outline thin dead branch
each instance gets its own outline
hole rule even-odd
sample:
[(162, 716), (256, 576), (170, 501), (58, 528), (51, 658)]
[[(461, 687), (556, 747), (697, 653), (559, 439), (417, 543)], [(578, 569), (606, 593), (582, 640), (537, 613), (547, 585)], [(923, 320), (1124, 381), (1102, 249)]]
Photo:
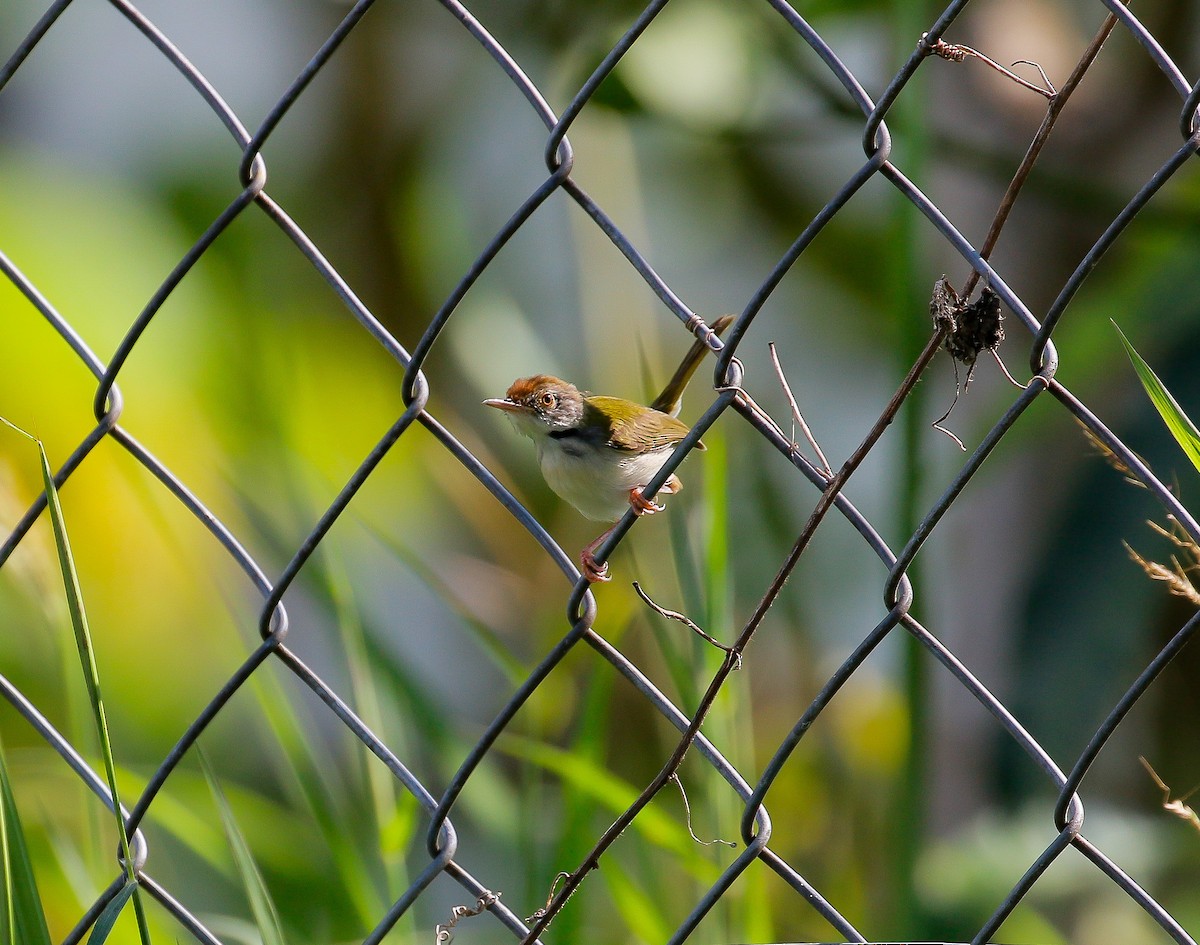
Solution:
[(1139, 760), (1152, 779), (1163, 793), (1161, 805), (1164, 810), (1188, 822), (1200, 832), (1200, 816), (1184, 802), (1197, 791), (1200, 787), (1193, 788), (1181, 797), (1176, 799), (1171, 799), (1170, 789), (1152, 767), (1145, 757), (1139, 756)]
[[(1025, 64), (1034, 66), (1039, 72), (1044, 83), (1045, 87), (1038, 86), (1028, 81), (979, 51), (965, 45), (948, 43), (939, 40), (929, 46), (930, 53), (952, 62), (963, 63), (969, 56), (976, 59), (1023, 87), (1052, 100), (1057, 93), (1042, 67), (1033, 61), (1024, 59), (1017, 60), (1011, 65)], [(921, 38), (925, 40), (925, 33)]]
[(488, 891), (485, 895), (479, 898), (474, 908), (463, 905), (456, 905), (451, 910), (451, 917), (448, 922), (439, 924), (435, 927), (435, 945), (448, 945), (453, 939), (453, 931), (461, 919), (479, 915), (500, 899), (501, 893)]
[(639, 597), (654, 611), (664, 617), (680, 622), (706, 641), (725, 653), (736, 658), (736, 665), (732, 668), (736, 670), (741, 668), (741, 657), (740, 653), (735, 654), (732, 648), (720, 642), (706, 632), (687, 616), (679, 612), (666, 609), (652, 600), (636, 580), (632, 585)]
[[(786, 378), (779, 360), (775, 344), (771, 342), (768, 346), (773, 366), (789, 404), (794, 421), (820, 461), (821, 467), (827, 476), (833, 476), (833, 470), (807, 424), (799, 408), (795, 397)], [(794, 447), (796, 442), (794, 434), (790, 439)]]
[(678, 772), (674, 772), (669, 779), (674, 781), (679, 789), (684, 806), (687, 830), (692, 839), (699, 844), (706, 846), (721, 845), (736, 849), (737, 843), (719, 838), (706, 841), (699, 838), (693, 830), (690, 804)]

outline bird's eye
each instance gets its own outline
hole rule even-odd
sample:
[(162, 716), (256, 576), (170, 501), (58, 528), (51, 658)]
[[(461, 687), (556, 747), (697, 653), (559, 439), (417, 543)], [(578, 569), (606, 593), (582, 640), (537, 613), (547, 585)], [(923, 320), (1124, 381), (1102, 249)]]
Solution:
[(556, 407), (558, 403), (558, 395), (550, 391), (545, 391), (540, 395), (539, 400), (540, 406), (546, 409), (552, 409)]

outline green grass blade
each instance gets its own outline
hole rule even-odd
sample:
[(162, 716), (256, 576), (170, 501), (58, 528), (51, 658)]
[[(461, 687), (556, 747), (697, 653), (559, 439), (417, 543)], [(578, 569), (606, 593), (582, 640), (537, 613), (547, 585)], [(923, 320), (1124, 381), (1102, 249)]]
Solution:
[(378, 913), (379, 894), (370, 862), (364, 857), (358, 832), (346, 830), (350, 814), (344, 801), (345, 789), (335, 779), (335, 772), (322, 762), (317, 748), (307, 736), (302, 724), (303, 714), (275, 677), (259, 674), (250, 683), (265, 720), (281, 748), (280, 757), (291, 777), (287, 793), (308, 810), (323, 837), (336, 864), (336, 882), (343, 892), (344, 899), (365, 922), (367, 917)]
[(601, 870), (600, 875), (603, 879), (616, 909), (635, 940), (646, 943), (667, 941), (674, 930), (664, 912), (661, 902), (651, 895), (637, 882), (632, 879), (619, 865), (614, 868)]
[[(64, 584), (69, 613), (96, 728), (107, 781), (111, 794), (122, 856), (126, 866), (127, 875), (136, 892), (136, 877), (133, 870), (133, 860), (128, 844), (116, 780), (116, 771), (96, 660), (81, 589), (69, 541), (64, 517), (46, 452), (41, 441), (36, 440), (54, 537)], [(141, 941), (145, 945), (150, 943), (149, 930), (139, 898), (135, 896), (134, 904)]]
[(3, 871), (4, 887), (4, 902), (3, 927), (6, 945), (52, 945), (26, 841), (17, 810), (3, 753), (0, 752), (0, 867)]
[(125, 884), (120, 891), (107, 905), (97, 920), (88, 939), (87, 945), (104, 945), (126, 903), (137, 890), (137, 883), (130, 881)]
[(15, 945), (16, 922), (15, 917), (16, 911), (13, 871), (13, 858), (10, 854), (9, 839), (9, 824), (16, 825), (15, 806), (12, 802), (11, 787), (3, 759), (0, 757), (0, 858), (0, 864), (3, 868), (4, 896), (3, 928), (5, 941), (10, 945)]
[(1168, 429), (1196, 469), (1200, 471), (1200, 432), (1150, 367), (1141, 357), (1114, 321), (1113, 324), (1117, 331), (1136, 372), (1152, 403), (1162, 418)]
[[(365, 744), (355, 739), (354, 749), (359, 761), (359, 776), (370, 802), (361, 808), (365, 836), (345, 840), (345, 830), (331, 823), (331, 848), (341, 863), (354, 864), (356, 873), (347, 872), (357, 890), (362, 912), (367, 920), (387, 907), (386, 889), (407, 887), (409, 881), (402, 853), (417, 831), (416, 800), (398, 787), (390, 772)], [(315, 579), (321, 582), (334, 616), (351, 684), (356, 715), (381, 738), (386, 730), (385, 696), (373, 667), (361, 607), (357, 606), (354, 584), (343, 566), (344, 556), (329, 551), (318, 558)], [(397, 931), (416, 935), (412, 914), (406, 912)], [(376, 845), (370, 849), (363, 840), (371, 837)]]
[(211, 792), (218, 809), (230, 848), (257, 927), (264, 945), (286, 945), (278, 912), (260, 871), (228, 802), (206, 757), (200, 752), (200, 761)]
[[(55, 545), (63, 579), (66, 600), (82, 668), (90, 705), (95, 723), (108, 786), (110, 791), (122, 855), (129, 880), (136, 885), (136, 877), (126, 836), (116, 780), (115, 766), (96, 662), (81, 589), (69, 541), (63, 512), (46, 451), (42, 441), (4, 419), (4, 424), (34, 442), (38, 450), (42, 476)], [(150, 945), (149, 931), (140, 897), (135, 895), (134, 905), (142, 945)]]
[[(640, 793), (640, 789), (616, 775), (595, 760), (579, 757), (565, 750), (516, 735), (507, 735), (497, 743), (497, 747), (506, 754), (538, 766), (554, 774), (591, 798), (600, 809), (616, 815), (624, 812)], [(652, 805), (643, 809), (629, 828), (652, 844), (674, 855), (686, 870), (706, 882), (711, 882), (719, 872), (719, 867), (706, 859), (702, 849), (689, 837), (681, 810), (667, 814), (662, 807)], [(672, 793), (664, 793), (670, 806)]]

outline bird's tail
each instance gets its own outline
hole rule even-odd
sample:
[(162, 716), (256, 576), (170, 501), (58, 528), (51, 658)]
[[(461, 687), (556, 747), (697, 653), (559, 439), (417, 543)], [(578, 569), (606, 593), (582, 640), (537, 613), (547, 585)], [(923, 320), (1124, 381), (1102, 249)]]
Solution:
[[(696, 339), (672, 377), (655, 400), (650, 404), (651, 408), (673, 416), (677, 415), (680, 409), (683, 392), (705, 355), (710, 349), (702, 340)], [(727, 314), (716, 319), (710, 327), (718, 337), (735, 319), (735, 315)]]

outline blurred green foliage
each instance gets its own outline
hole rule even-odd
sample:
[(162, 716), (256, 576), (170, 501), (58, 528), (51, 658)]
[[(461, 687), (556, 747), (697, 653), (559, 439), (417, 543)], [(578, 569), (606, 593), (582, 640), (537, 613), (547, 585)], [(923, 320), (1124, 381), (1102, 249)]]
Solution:
[[(693, 309), (707, 316), (741, 309), (801, 229), (862, 162), (862, 120), (817, 58), (766, 4), (677, 0), (666, 8), (571, 127), (576, 178)], [(158, 313), (118, 379), (126, 404), (120, 423), (202, 499), (274, 579), (366, 453), (402, 412), (401, 373), (276, 227), (252, 208), (219, 237)], [(321, 674), (436, 795), (511, 692), (566, 631), (567, 583), (519, 526), (425, 430), (414, 426), (390, 452), (289, 591), (290, 647)], [(374, 313), (409, 349), (488, 240), (544, 177), (544, 127), (479, 46), (437, 4), (377, 4), (266, 144), (268, 187)], [(1054, 836), (1051, 787), (925, 653), (907, 682), (905, 640), (887, 639), (821, 716), (768, 796), (775, 848), (867, 935), (965, 941)], [(0, 96), (0, 246), (104, 361), (180, 257), (237, 193), (237, 150), (184, 82), (113, 9), (73, 4)], [(1120, 543), (1157, 511), (1091, 453), (1066, 413), (1045, 402), (1024, 417), (936, 532), (915, 571), (918, 615), (1008, 704), (1066, 768), (1141, 665), (1187, 617), (1127, 561)], [(226, 941), (359, 942), (424, 864), (425, 812), (284, 668), (268, 661), (201, 738), (210, 771), (189, 754), (149, 811), (149, 871)], [(135, 798), (165, 753), (258, 641), (258, 595), (208, 532), (113, 440), (95, 449), (60, 494), (95, 640), (122, 796)], [(521, 229), (462, 302), (427, 363), (431, 413), (504, 480), (571, 554), (594, 532), (543, 486), (530, 446), (478, 405), (519, 376), (547, 370), (604, 393), (650, 398), (689, 340), (608, 239), (560, 192)], [(930, 332), (924, 298), (942, 272), (961, 285), (967, 271), (927, 223), (876, 179), (827, 227), (768, 302), (739, 352), (752, 395), (786, 425), (787, 404), (766, 352), (776, 341), (788, 383), (835, 467), (857, 444)], [(661, 765), (676, 736), (594, 652), (579, 646), (536, 692), (468, 785), (453, 813), (464, 864), (520, 915), (532, 913)], [(719, 665), (719, 654), (639, 603), (630, 579), (726, 641), (739, 632), (817, 499), (786, 462), (729, 413), (680, 470), (688, 489), (622, 543), (595, 624), (687, 712)], [(1117, 31), (1041, 161), (993, 260), (1037, 316), (1131, 192), (1178, 146), (1172, 100), (1132, 41)], [(1132, 326), (1184, 406), (1197, 403), (1197, 183), (1185, 171), (1156, 200), (1088, 282), (1056, 336), (1064, 379), (1165, 475), (1176, 465), (1107, 322)], [(752, 782), (833, 669), (882, 616), (884, 569), (843, 521), (828, 519), (703, 729)], [(1156, 812), (1157, 794), (1135, 763), (1144, 753), (1181, 793), (1200, 779), (1194, 654), (1184, 654), (1085, 781), (1089, 833), (1193, 931), (1200, 926), (1200, 841)], [(983, 70), (928, 61), (890, 119), (897, 164), (977, 243), (1045, 107)], [(689, 838), (681, 798), (665, 790), (552, 925), (548, 940), (657, 942), (670, 935), (737, 851)], [(113, 826), (103, 809), (13, 711), (0, 713), (13, 804), (52, 938), (60, 940), (115, 873)], [(279, 0), (254, 6), (142, 4), (252, 127), (346, 11), (344, 5)], [(100, 758), (47, 522), (40, 521), (0, 572), (0, 668), (96, 766)], [(35, 434), (60, 464), (92, 428), (95, 380), (15, 287), (0, 279), (0, 414)], [(929, 427), (955, 395), (951, 364), (940, 361), (847, 492), (896, 549), (963, 461), (953, 442)], [(491, 0), (470, 5), (560, 111), (641, 8), (641, 3)], [(1064, 857), (1000, 930), (1007, 941), (1156, 943), (1162, 933), (1080, 857)], [(1002, 61), (1032, 57), (1060, 80), (1100, 20), (1100, 7), (977, 1), (949, 35)], [(912, 4), (809, 3), (802, 11), (877, 96), (930, 21)], [(835, 933), (773, 873), (756, 863), (699, 928), (696, 942), (827, 940)], [(681, 772), (696, 837), (739, 840), (740, 803), (694, 756)], [(35, 451), (0, 429), (0, 523), (14, 524), (42, 488)], [(985, 363), (948, 423), (972, 447), (1014, 398), (1000, 374)], [(441, 878), (387, 941), (425, 941), (467, 895)], [(0, 10), (4, 56), (42, 12), (34, 0)], [(1139, 12), (1171, 39), (1191, 6), (1179, 0)], [(1029, 336), (1010, 316), (1004, 358), (1019, 377)], [(186, 933), (151, 906), (154, 940), (185, 940)], [(476, 918), (455, 930), (461, 943), (497, 934)], [(684, 419), (707, 405), (702, 370)], [(111, 941), (136, 940), (126, 916)]]

